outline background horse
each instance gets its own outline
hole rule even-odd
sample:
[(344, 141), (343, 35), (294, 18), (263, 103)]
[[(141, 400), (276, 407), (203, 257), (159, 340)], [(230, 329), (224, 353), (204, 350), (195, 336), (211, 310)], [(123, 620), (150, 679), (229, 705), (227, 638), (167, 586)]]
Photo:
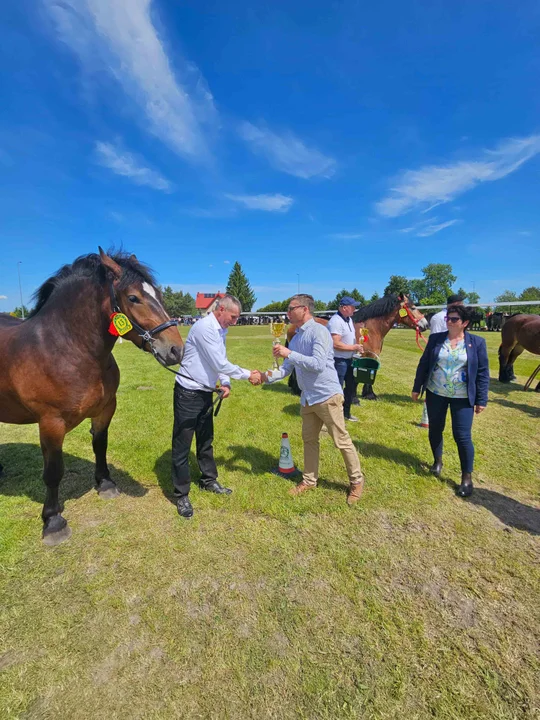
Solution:
[[(515, 378), (513, 365), (517, 357), (525, 350), (540, 356), (540, 315), (516, 314), (505, 321), (501, 334), (501, 344), (499, 348), (499, 382), (509, 382)], [(540, 393), (540, 383), (536, 386), (536, 391)]]
[(80, 257), (71, 265), (64, 266), (41, 286), (36, 294), (36, 306), (27, 320), (21, 321), (5, 315), (0, 316), (0, 422), (20, 424), (38, 423), (44, 463), (43, 479), (47, 489), (42, 513), (44, 543), (54, 545), (69, 537), (70, 531), (61, 513), (58, 490), (63, 473), (63, 443), (65, 435), (87, 418), (91, 418), (92, 442), (96, 460), (95, 477), (97, 492), (103, 497), (115, 497), (119, 492), (110, 476), (106, 458), (109, 425), (116, 409), (116, 395), (120, 375), (112, 351), (118, 335), (113, 326), (112, 315), (122, 312), (132, 323), (122, 329), (125, 337), (143, 350), (151, 352), (162, 365), (171, 365), (180, 362), (183, 352), (183, 344), (176, 325), (163, 308), (161, 294), (149, 269), (133, 255), (119, 253), (110, 257), (100, 249), (100, 253)]
[[(398, 322), (414, 329), (419, 333), (428, 329), (428, 323), (424, 316), (404, 294), (392, 294), (383, 297), (372, 303), (356, 311), (353, 317), (356, 333), (356, 341), (359, 342), (362, 327), (368, 328), (368, 339), (363, 343), (366, 356), (380, 357), (382, 349), (384, 338), (391, 328)], [(365, 384), (363, 388), (362, 397), (371, 400), (377, 400), (372, 384)], [(294, 371), (289, 378), (289, 386), (295, 394), (300, 394)], [(287, 332), (287, 344), (291, 340), (297, 330), (296, 326), (290, 325)], [(316, 322), (327, 325), (329, 320), (316, 317)]]

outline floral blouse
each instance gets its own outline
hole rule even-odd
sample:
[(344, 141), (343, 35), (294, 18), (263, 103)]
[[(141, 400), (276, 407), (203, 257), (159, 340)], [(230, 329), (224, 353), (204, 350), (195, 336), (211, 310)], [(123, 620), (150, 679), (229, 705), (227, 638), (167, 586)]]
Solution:
[(441, 396), (453, 398), (468, 398), (467, 383), (467, 355), (464, 341), (459, 342), (454, 349), (451, 348), (450, 341), (447, 339), (441, 348), (437, 363), (434, 368), (429, 379), (426, 387), (433, 393)]

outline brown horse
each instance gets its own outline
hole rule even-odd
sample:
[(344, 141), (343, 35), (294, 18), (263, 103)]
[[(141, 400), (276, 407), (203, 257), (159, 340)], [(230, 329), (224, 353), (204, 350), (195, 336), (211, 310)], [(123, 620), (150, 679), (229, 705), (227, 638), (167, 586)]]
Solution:
[(119, 494), (116, 485), (110, 476), (106, 458), (109, 425), (116, 409), (116, 393), (119, 383), (119, 370), (112, 353), (118, 334), (112, 321), (116, 314), (117, 325), (126, 338), (142, 349), (153, 354), (162, 365), (171, 365), (180, 362), (183, 352), (183, 344), (177, 328), (178, 320), (171, 320), (163, 307), (160, 293), (150, 270), (133, 255), (119, 253), (109, 256), (100, 248), (100, 253), (80, 257), (71, 265), (64, 266), (41, 286), (36, 294), (36, 306), (27, 320), (15, 322), (10, 315), (0, 316), (0, 422), (20, 424), (38, 423), (44, 463), (43, 479), (47, 489), (42, 513), (44, 543), (54, 546), (69, 537), (70, 530), (61, 514), (58, 491), (63, 472), (63, 443), (65, 435), (87, 418), (91, 418), (92, 443), (96, 461), (95, 476), (96, 488), (101, 497), (110, 498)]
[[(524, 350), (540, 355), (540, 315), (518, 314), (509, 318), (505, 323), (501, 332), (501, 344), (499, 348), (499, 381), (505, 383), (516, 379), (513, 366), (516, 359)], [(540, 383), (536, 386), (536, 391), (540, 393)]]
[[(424, 316), (409, 299), (405, 294), (392, 294), (383, 297), (376, 301), (356, 311), (353, 317), (356, 333), (357, 342), (359, 342), (362, 327), (368, 328), (368, 336), (364, 344), (365, 355), (379, 357), (382, 351), (384, 338), (397, 321), (417, 331), (417, 340), (420, 332), (428, 329), (428, 323)], [(362, 397), (371, 400), (377, 400), (372, 384), (365, 384), (363, 388)], [(292, 325), (288, 329), (287, 340), (289, 343), (296, 331), (296, 327)], [(292, 375), (289, 384), (294, 393), (296, 380)], [(328, 320), (317, 317), (316, 321), (327, 326)]]

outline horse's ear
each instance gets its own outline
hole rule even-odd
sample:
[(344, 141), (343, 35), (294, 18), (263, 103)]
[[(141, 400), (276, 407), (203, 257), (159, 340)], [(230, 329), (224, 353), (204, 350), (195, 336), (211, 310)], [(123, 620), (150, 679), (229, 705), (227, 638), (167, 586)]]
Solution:
[(102, 248), (98, 246), (99, 248), (99, 252), (102, 264), (104, 265), (106, 269), (110, 271), (115, 279), (119, 279), (122, 275), (122, 268), (110, 257), (104, 252)]
[(403, 292), (402, 292), (398, 294), (398, 297), (401, 302), (404, 302), (405, 300), (405, 296)]
[(134, 262), (137, 263), (138, 263), (138, 260), (135, 254), (132, 254), (129, 259)]

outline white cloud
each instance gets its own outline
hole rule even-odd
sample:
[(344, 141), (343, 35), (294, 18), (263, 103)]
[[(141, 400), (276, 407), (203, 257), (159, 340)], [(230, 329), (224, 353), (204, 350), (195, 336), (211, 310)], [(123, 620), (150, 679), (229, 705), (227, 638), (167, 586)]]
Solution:
[(207, 157), (208, 151), (204, 126), (216, 124), (217, 116), (212, 96), (198, 69), (175, 52), (174, 65), (177, 72), (173, 73), (171, 61), (151, 19), (151, 0), (44, 0), (56, 24), (58, 34), (80, 57), (85, 71), (96, 74), (104, 69), (113, 76), (142, 111), (144, 127), (178, 153), (193, 159)]
[(325, 155), (313, 148), (309, 148), (298, 138), (289, 132), (279, 135), (266, 128), (258, 127), (248, 122), (243, 122), (239, 129), (239, 133), (242, 138), (249, 146), (254, 153), (266, 157), (272, 167), (278, 170), (294, 176), (306, 179), (317, 176), (328, 178), (334, 174), (336, 164), (335, 160)]
[(335, 239), (347, 240), (358, 239), (363, 237), (363, 235), (359, 233), (333, 233), (328, 235), (328, 237)]
[(504, 140), (494, 151), (484, 151), (480, 159), (438, 166), (425, 166), (417, 170), (407, 170), (398, 177), (397, 183), (390, 191), (389, 195), (375, 205), (379, 214), (389, 217), (396, 217), (415, 209), (421, 209), (425, 206), (434, 207), (439, 204), (446, 203), (483, 182), (501, 179), (518, 169), (524, 163), (540, 152), (540, 135), (532, 135), (528, 137)]
[(223, 260), (224, 264), (230, 264), (230, 261), (229, 260), (225, 260), (224, 262)]
[(249, 209), (256, 210), (260, 210), (272, 212), (288, 212), (294, 201), (292, 197), (286, 196), (279, 194), (242, 195), (226, 194), (225, 197), (235, 202), (240, 204)]
[(117, 150), (111, 143), (97, 142), (95, 148), (97, 162), (117, 174), (128, 178), (138, 185), (145, 185), (161, 191), (170, 192), (173, 190), (171, 183), (155, 171), (141, 165), (137, 159), (130, 153)]
[(425, 226), (424, 228), (416, 233), (418, 237), (427, 237), (437, 233), (444, 229), (453, 225), (461, 221), (457, 219), (456, 219), (438, 224), (433, 224)]
[(8, 297), (4, 295), (0, 295), (0, 300), (4, 300), (8, 299)]

